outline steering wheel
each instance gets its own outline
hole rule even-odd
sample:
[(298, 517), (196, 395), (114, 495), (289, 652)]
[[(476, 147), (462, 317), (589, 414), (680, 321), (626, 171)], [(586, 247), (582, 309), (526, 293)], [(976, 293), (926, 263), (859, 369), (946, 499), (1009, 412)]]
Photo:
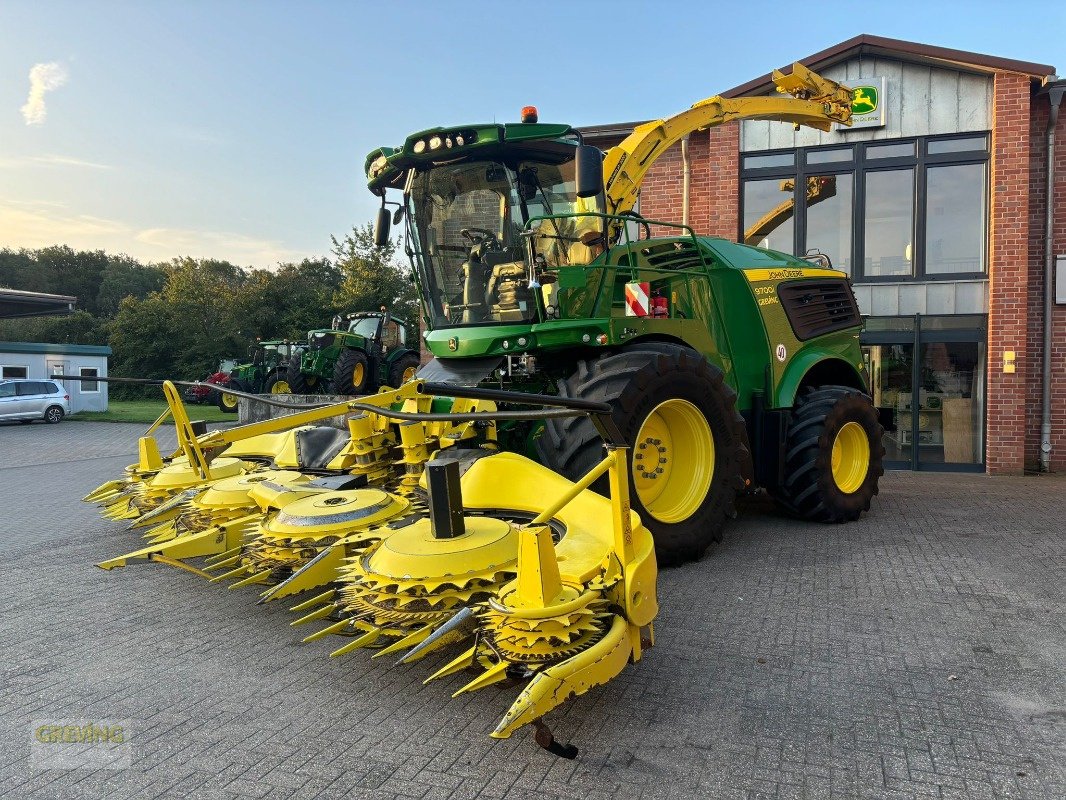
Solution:
[(484, 243), (491, 249), (498, 250), (502, 248), (494, 232), (483, 228), (465, 228), (460, 230), (460, 235), (467, 240), (474, 246)]

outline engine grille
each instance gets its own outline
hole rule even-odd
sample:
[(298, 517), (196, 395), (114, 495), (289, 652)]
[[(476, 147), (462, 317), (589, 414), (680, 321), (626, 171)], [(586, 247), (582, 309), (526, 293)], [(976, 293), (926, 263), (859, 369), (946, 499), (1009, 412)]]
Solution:
[(832, 332), (859, 326), (861, 322), (859, 311), (852, 290), (845, 279), (829, 279), (825, 280), (806, 280), (783, 283), (778, 286), (778, 296), (797, 339), (803, 341)]
[(335, 334), (316, 334), (312, 339), (310, 345), (314, 349), (322, 349), (330, 347), (335, 342)]

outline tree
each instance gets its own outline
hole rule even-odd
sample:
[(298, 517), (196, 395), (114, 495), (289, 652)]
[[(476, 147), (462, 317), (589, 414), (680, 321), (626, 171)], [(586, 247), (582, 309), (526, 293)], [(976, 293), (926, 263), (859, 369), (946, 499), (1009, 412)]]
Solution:
[(340, 241), (335, 237), (331, 237), (336, 264), (343, 277), (343, 282), (335, 297), (335, 305), (346, 311), (372, 311), (384, 306), (396, 316), (414, 324), (418, 318), (417, 292), (406, 271), (395, 260), (399, 244), (390, 241), (388, 247), (378, 248), (374, 245), (373, 225), (368, 223), (362, 227), (355, 228)]
[(165, 284), (160, 291), (150, 293), (141, 301), (131, 295), (122, 300), (111, 330), (110, 343), (113, 350), (113, 374), (125, 377), (199, 379), (214, 371), (222, 359), (244, 354), (253, 335), (241, 331), (237, 300), (246, 278), (242, 270), (228, 262), (206, 259), (178, 258), (164, 266)]
[(125, 255), (110, 257), (102, 275), (96, 298), (96, 309), (98, 314), (105, 317), (114, 317), (118, 312), (121, 301), (127, 297), (142, 299), (152, 292), (162, 290), (167, 275), (164, 270), (155, 266), (145, 266)]
[(41, 317), (6, 320), (0, 321), (0, 341), (14, 341), (83, 344), (99, 344), (107, 340), (107, 321), (94, 316), (84, 311), (77, 311), (72, 315), (49, 317)]
[(241, 329), (251, 331), (256, 336), (265, 340), (289, 338), (302, 340), (307, 330), (328, 326), (337, 309), (333, 299), (342, 286), (342, 272), (326, 258), (305, 259), (298, 264), (281, 264), (275, 271), (257, 270), (251, 272), (244, 284), (237, 304), (242, 322)]

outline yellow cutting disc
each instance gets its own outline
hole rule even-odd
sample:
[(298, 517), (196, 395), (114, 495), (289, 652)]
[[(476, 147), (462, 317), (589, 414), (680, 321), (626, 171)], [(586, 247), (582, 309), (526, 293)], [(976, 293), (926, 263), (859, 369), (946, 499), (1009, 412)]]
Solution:
[(454, 538), (440, 539), (434, 537), (429, 520), (423, 519), (392, 534), (367, 558), (367, 571), (380, 576), (392, 577), (406, 581), (429, 579), (444, 581), (448, 578), (515, 568), (518, 550), (518, 529), (509, 522), (497, 518), (472, 516), (465, 519), (465, 534)]
[(262, 536), (297, 539), (341, 536), (353, 530), (379, 525), (404, 513), (410, 506), (410, 501), (379, 489), (365, 488), (324, 493), (303, 498), (290, 503), (264, 526), (261, 532)]
[(268, 481), (281, 485), (288, 485), (304, 478), (300, 472), (287, 470), (285, 471), (268, 471), (239, 475), (217, 481), (195, 500), (196, 505), (204, 507), (225, 507), (254, 505), (249, 496), (249, 491), (257, 485)]

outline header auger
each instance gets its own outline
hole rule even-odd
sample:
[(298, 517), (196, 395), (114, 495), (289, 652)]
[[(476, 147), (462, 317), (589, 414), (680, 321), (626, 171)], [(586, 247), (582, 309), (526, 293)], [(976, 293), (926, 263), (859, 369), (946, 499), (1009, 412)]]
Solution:
[[(627, 451), (602, 405), (497, 391), (431, 386), (417, 381), (359, 400), (301, 410), (291, 416), (222, 431), (196, 434), (172, 382), (162, 384), (180, 438), (177, 452), (162, 459), (149, 436), (141, 440), (141, 451), (157, 453), (130, 468), (124, 486), (106, 485), (88, 496), (113, 518), (117, 506), (134, 527), (147, 528), (148, 546), (99, 564), (107, 570), (142, 559), (179, 567), (233, 587), (256, 586), (262, 603), (288, 597), (297, 599), (295, 625), (325, 625), (304, 638), (305, 643), (335, 634), (347, 640), (331, 651), (335, 658), (364, 648), (406, 664), (455, 651), (426, 680), (437, 680), (468, 669), (477, 674), (455, 692), (456, 696), (507, 680), (526, 684), (491, 736), (505, 738), (524, 725), (535, 724), (538, 743), (560, 756), (573, 757), (577, 749), (555, 743), (541, 718), (567, 699), (609, 681), (653, 643), (657, 572), (651, 535), (628, 505)], [(605, 438), (604, 458), (576, 484), (519, 454), (498, 451), (494, 428), (501, 419), (556, 417), (593, 414)], [(348, 432), (305, 424), (345, 415)], [(613, 489), (610, 500), (587, 488), (604, 475)], [(498, 403), (522, 405), (519, 410), (500, 410)], [(450, 391), (452, 398), (429, 393), (429, 389)]]

